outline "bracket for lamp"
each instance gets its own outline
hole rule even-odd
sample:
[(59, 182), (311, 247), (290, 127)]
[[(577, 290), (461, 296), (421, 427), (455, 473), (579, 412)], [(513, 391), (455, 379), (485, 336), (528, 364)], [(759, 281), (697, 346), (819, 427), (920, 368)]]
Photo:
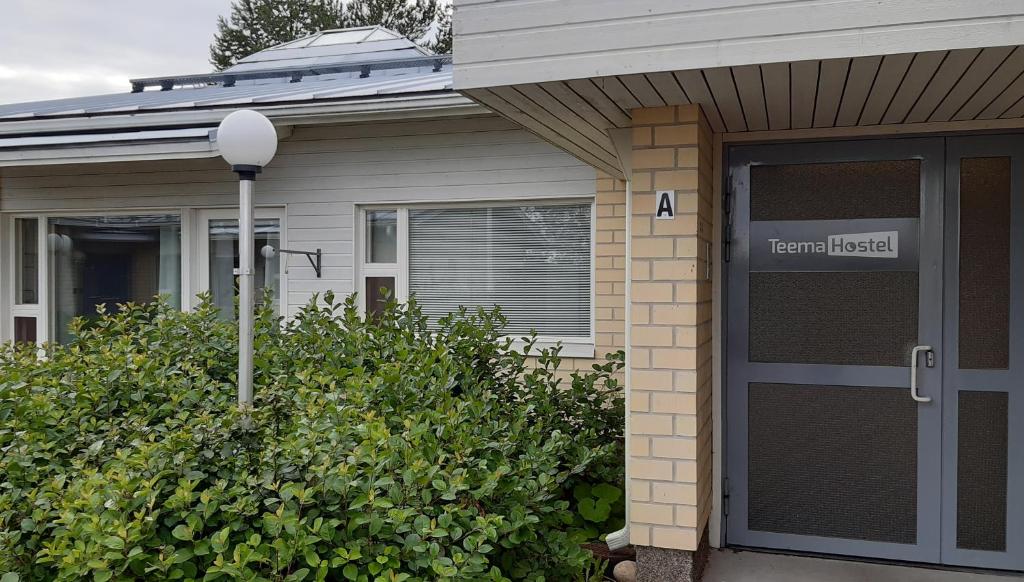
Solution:
[(318, 279), (322, 277), (322, 249), (318, 248), (314, 251), (290, 250), (286, 249), (277, 249), (277, 252), (288, 254), (298, 254), (306, 256), (307, 259), (315, 271)]

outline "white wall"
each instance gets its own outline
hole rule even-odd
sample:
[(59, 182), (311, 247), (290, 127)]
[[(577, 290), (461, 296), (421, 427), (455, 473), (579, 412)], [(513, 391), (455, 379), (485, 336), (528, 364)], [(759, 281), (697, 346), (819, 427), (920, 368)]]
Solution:
[(455, 0), (455, 89), (465, 89), (635, 73), (698, 69), (712, 67), (1024, 44), (1024, 0), (524, 0)]
[[(323, 249), (323, 279), (317, 279), (303, 256), (290, 256), (287, 286), (289, 313), (304, 305), (313, 293), (329, 290), (348, 295), (353, 289), (353, 238), (355, 205), (369, 203), (594, 196), (595, 170), (497, 116), (339, 126), (299, 127), (279, 148), (278, 155), (257, 182), (257, 205), (286, 207), (287, 243), (291, 249)], [(0, 174), (0, 212), (6, 215), (71, 211), (237, 207), (237, 180), (220, 159), (115, 164), (4, 168)]]

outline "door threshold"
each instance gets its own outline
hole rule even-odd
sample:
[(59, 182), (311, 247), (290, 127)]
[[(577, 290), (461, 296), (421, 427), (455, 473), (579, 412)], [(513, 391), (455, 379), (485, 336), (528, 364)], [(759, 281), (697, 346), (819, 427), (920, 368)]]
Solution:
[(1017, 571), (970, 567), (922, 562), (905, 561), (836, 554), (829, 554), (795, 550), (784, 550), (727, 544), (718, 549), (719, 551), (748, 552), (762, 554), (813, 558), (836, 561), (907, 567), (929, 570), (1000, 576), (1019, 579), (1023, 572)]

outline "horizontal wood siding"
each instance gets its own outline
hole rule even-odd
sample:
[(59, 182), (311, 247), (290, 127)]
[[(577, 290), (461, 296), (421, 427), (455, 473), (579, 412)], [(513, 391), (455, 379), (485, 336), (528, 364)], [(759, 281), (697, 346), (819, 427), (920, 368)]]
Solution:
[[(324, 249), (324, 277), (318, 280), (302, 256), (289, 256), (288, 285), (290, 314), (307, 302), (313, 293), (331, 290), (345, 295), (353, 290), (354, 211), (358, 204), (595, 196), (596, 170), (497, 116), (346, 126), (298, 127), (290, 138), (280, 144), (278, 155), (257, 181), (256, 204), (287, 208), (287, 244), (293, 249)], [(62, 211), (237, 207), (237, 180), (220, 159), (12, 168), (0, 171), (0, 211), (7, 213), (58, 213)]]
[[(466, 89), (605, 76), (793, 61), (838, 58), (1020, 44), (1024, 38), (1024, 2), (1014, 0), (669, 0), (455, 0), (455, 88)], [(644, 89), (636, 97), (656, 95)]]

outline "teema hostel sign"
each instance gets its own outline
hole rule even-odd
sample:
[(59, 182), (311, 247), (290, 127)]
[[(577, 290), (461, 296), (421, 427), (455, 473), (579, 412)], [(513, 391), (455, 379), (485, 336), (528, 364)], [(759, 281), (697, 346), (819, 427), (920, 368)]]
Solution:
[(676, 194), (675, 190), (658, 190), (656, 194), (655, 218), (661, 220), (673, 220), (676, 216)]
[(913, 218), (875, 219), (808, 221), (755, 221), (750, 223), (750, 268), (754, 271), (850, 271), (873, 270), (914, 271), (918, 269), (918, 220)]

